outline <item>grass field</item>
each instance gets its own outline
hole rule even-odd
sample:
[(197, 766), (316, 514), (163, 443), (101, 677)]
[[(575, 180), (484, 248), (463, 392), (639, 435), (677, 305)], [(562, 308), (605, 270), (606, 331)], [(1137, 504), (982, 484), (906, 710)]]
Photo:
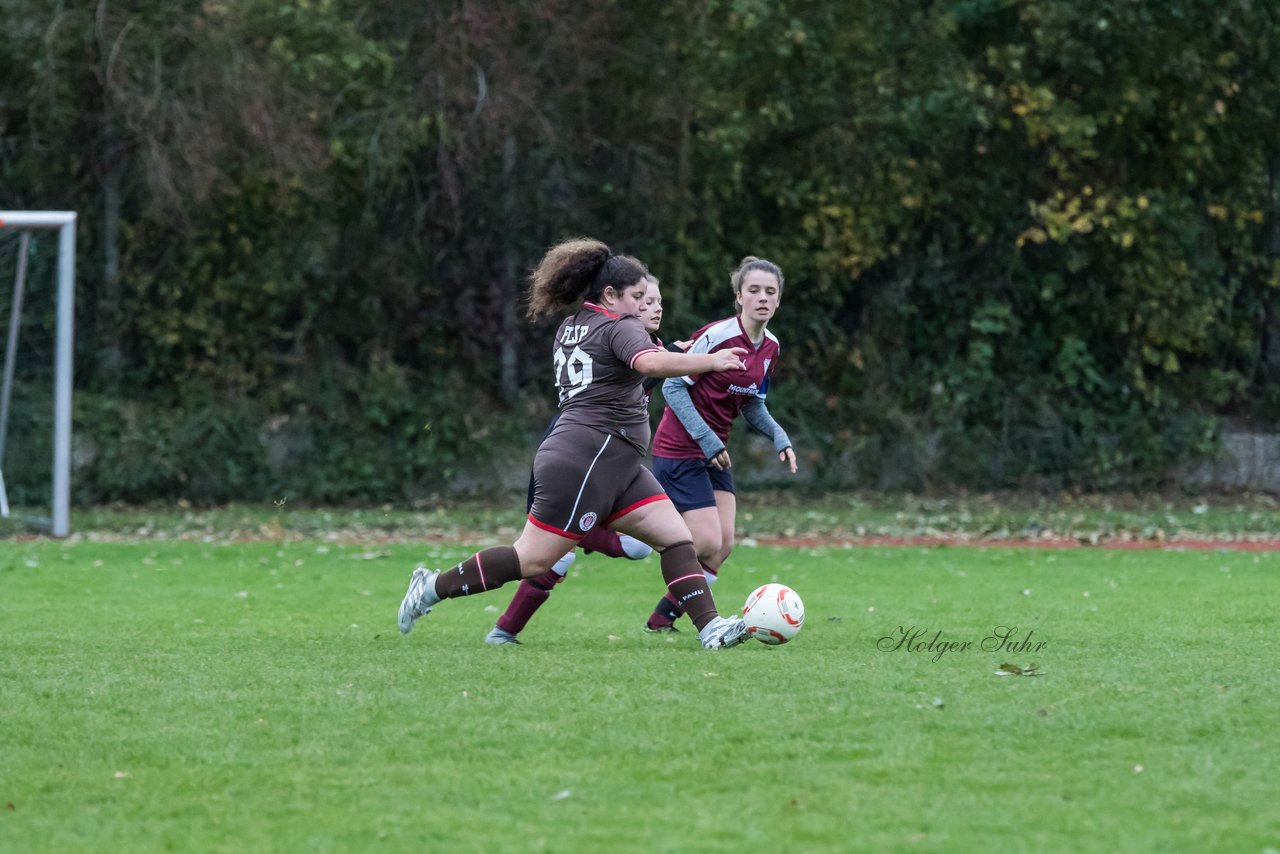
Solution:
[[(726, 612), (739, 606), (751, 588), (775, 578), (798, 589), (808, 608), (806, 628), (792, 645), (703, 652), (688, 630), (676, 639), (646, 635), (639, 627), (661, 590), (657, 565), (584, 557), (514, 648), (480, 642), (514, 589), (442, 605), (405, 638), (395, 630), (395, 611), (414, 562), (449, 565), (466, 555), (463, 545), (356, 544), (306, 537), (275, 541), (0, 542), (0, 849), (7, 851), (926, 851), (1264, 851), (1280, 849), (1277, 788), (1280, 676), (1275, 659), (1280, 553), (962, 547), (738, 548), (714, 592)], [(982, 649), (1002, 625), (1040, 649)], [(1004, 662), (1038, 667), (1039, 676), (995, 675)]]

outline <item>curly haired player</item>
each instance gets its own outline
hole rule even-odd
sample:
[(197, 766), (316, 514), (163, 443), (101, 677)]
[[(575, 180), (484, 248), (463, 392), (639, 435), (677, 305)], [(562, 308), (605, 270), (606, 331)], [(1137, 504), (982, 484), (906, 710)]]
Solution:
[[(570, 550), (550, 570), (539, 577), (523, 579), (506, 610), (498, 619), (494, 627), (485, 637), (486, 642), (492, 644), (519, 644), (518, 637), (534, 615), (549, 598), (554, 587), (563, 581), (576, 558), (577, 550)], [(587, 554), (596, 552), (615, 558), (643, 559), (653, 552), (651, 548), (635, 538), (614, 532), (603, 524), (598, 524), (583, 537), (578, 546)], [(655, 345), (663, 345), (657, 334), (663, 316), (662, 301), (659, 279), (646, 272), (647, 291), (638, 316)], [(644, 380), (644, 388), (647, 393), (661, 381), (657, 377)], [(531, 474), (527, 508), (533, 506), (534, 482)], [(558, 421), (558, 413), (551, 421), (545, 435), (549, 435)], [(685, 348), (671, 344), (673, 352), (683, 352)]]
[(636, 316), (647, 290), (643, 267), (596, 240), (574, 239), (551, 248), (533, 273), (528, 311), (533, 317), (582, 302), (558, 327), (552, 352), (561, 411), (557, 425), (540, 445), (534, 459), (534, 500), (524, 529), (513, 545), (484, 549), (447, 571), (415, 569), (398, 611), (399, 628), (404, 634), (443, 600), (490, 591), (518, 578), (542, 576), (600, 521), (647, 544), (661, 554), (661, 570), (668, 592), (693, 621), (704, 649), (737, 646), (747, 635), (742, 619), (720, 616), (697, 558), (688, 527), (642, 460), (651, 434), (641, 377), (674, 377), (743, 369), (744, 348), (724, 348), (708, 353), (674, 353), (655, 346)]

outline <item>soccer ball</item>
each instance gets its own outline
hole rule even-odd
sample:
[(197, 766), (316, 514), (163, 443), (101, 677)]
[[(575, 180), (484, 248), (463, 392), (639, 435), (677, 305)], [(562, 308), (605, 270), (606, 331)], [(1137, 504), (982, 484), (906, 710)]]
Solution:
[(781, 584), (771, 583), (759, 587), (750, 594), (743, 608), (743, 617), (750, 635), (763, 643), (770, 645), (784, 644), (793, 639), (803, 626), (805, 614), (803, 602), (793, 589)]

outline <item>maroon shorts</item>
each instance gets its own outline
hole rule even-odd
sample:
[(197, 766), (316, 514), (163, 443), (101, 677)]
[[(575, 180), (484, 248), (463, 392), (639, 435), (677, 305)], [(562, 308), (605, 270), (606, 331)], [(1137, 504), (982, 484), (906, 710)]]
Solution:
[(669, 499), (652, 473), (643, 465), (641, 456), (632, 444), (616, 436), (586, 426), (560, 423), (544, 440), (537, 451), (533, 466), (533, 499), (528, 518), (540, 528), (577, 541), (597, 525), (607, 524), (647, 503)]

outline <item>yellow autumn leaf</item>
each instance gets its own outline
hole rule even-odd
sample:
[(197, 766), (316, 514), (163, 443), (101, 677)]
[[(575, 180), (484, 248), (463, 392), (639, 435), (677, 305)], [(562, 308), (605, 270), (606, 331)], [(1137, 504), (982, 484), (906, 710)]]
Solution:
[(1022, 246), (1028, 241), (1038, 244), (1043, 244), (1048, 240), (1048, 236), (1045, 231), (1038, 227), (1032, 227), (1020, 234), (1016, 242), (1018, 246)]

